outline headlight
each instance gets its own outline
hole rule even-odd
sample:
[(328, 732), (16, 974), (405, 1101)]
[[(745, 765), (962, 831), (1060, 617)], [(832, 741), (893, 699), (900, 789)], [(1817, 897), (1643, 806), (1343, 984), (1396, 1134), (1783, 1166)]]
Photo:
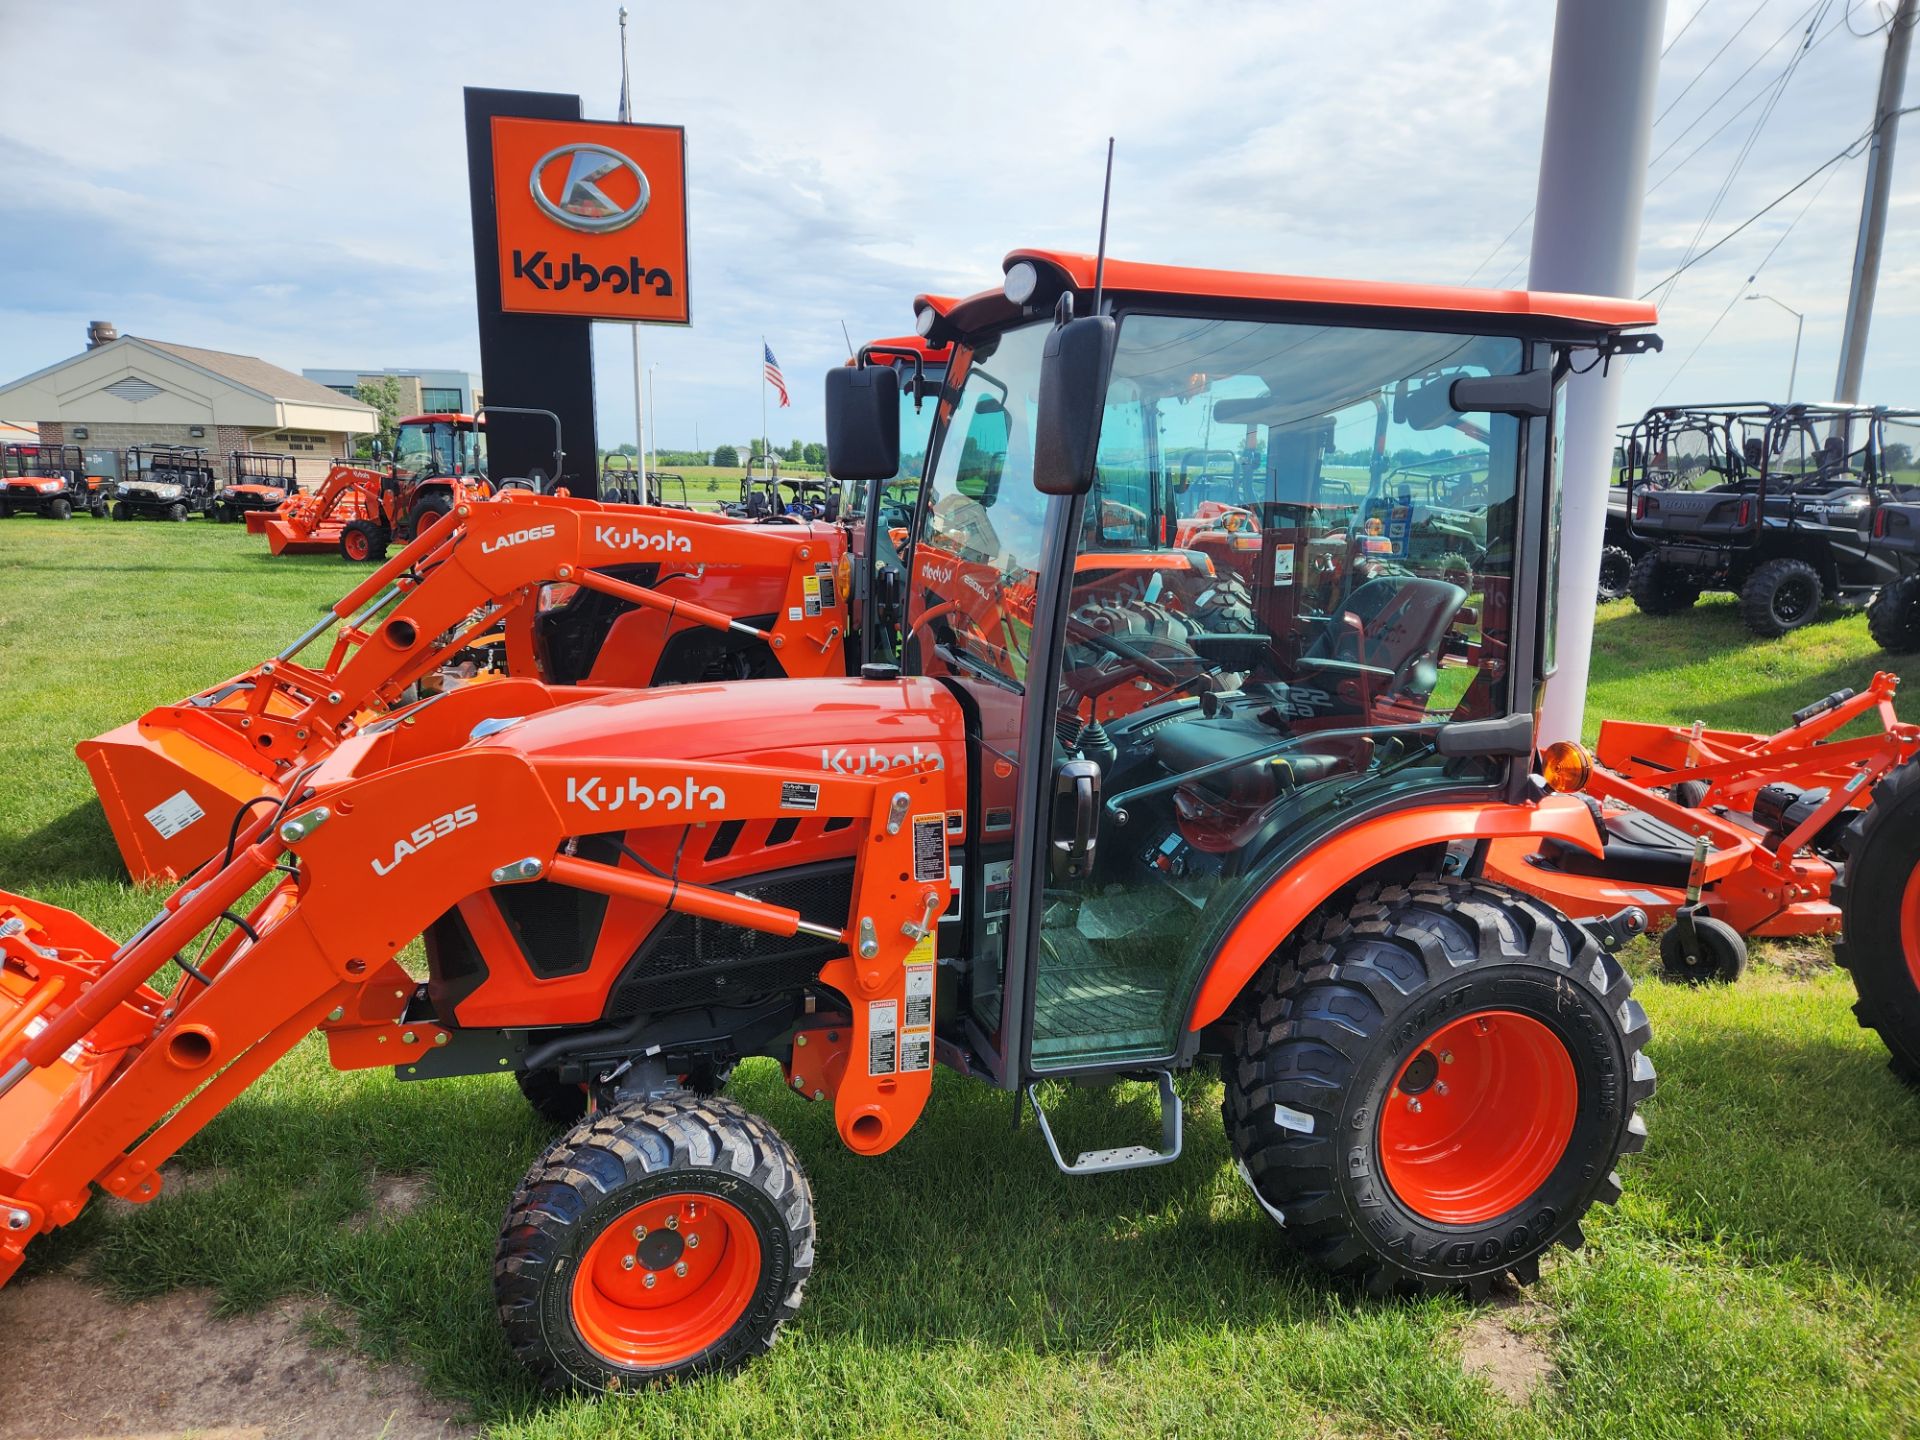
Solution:
[(36, 489), (41, 493), (56, 493), (64, 488), (64, 482), (55, 479), (51, 480), (43, 480), (37, 484)]
[(1038, 290), (1039, 272), (1031, 262), (1022, 260), (1016, 263), (1006, 271), (1003, 282), (1003, 292), (1008, 301), (1016, 305), (1024, 306)]

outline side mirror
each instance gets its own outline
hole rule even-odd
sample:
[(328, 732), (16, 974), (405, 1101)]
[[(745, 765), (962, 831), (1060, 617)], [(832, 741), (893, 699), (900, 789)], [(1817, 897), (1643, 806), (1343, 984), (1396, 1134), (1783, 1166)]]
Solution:
[(899, 423), (899, 379), (892, 366), (885, 365), (837, 366), (825, 375), (827, 471), (834, 479), (860, 481), (892, 478), (898, 472), (900, 464)]
[(1553, 389), (1552, 372), (1544, 367), (1515, 374), (1463, 377), (1454, 381), (1449, 389), (1449, 401), (1454, 411), (1495, 413), (1534, 418), (1546, 417), (1551, 412)]
[(1071, 320), (1052, 331), (1045, 342), (1035, 421), (1034, 454), (1034, 484), (1041, 493), (1051, 495), (1085, 494), (1093, 484), (1098, 441), (1117, 327), (1112, 317), (1097, 315)]

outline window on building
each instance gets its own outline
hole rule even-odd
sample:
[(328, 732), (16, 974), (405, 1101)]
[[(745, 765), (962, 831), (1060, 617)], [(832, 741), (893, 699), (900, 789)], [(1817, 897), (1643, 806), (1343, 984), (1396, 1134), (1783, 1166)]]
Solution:
[(357, 386), (351, 385), (329, 385), (328, 388), (350, 398), (357, 398)]
[(424, 413), (461, 413), (463, 399), (461, 390), (456, 387), (423, 387), (421, 391), (421, 405)]

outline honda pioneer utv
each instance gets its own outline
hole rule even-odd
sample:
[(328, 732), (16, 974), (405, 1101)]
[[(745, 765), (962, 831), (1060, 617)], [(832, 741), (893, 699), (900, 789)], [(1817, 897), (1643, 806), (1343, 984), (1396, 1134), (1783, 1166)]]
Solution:
[(85, 455), (78, 445), (9, 443), (0, 452), (0, 520), (21, 513), (63, 520), (79, 510), (100, 519), (106, 514), (107, 490), (100, 480), (90, 475)]
[(135, 447), (128, 448), (122, 478), (117, 488), (112, 513), (115, 520), (147, 518), (179, 522), (206, 511), (215, 492), (215, 472), (204, 448), (175, 446)]
[(1629, 588), (1638, 607), (1658, 615), (1689, 607), (1707, 589), (1738, 593), (1743, 621), (1756, 636), (1779, 637), (1812, 621), (1826, 598), (1854, 607), (1866, 606), (1881, 586), (1900, 577), (1904, 568), (1888, 551), (1869, 546), (1866, 529), (1878, 464), (1870, 411), (1852, 406), (1748, 406), (1676, 407), (1649, 412), (1635, 436), (1642, 450), (1629, 478), (1632, 533), (1649, 547), (1635, 564)]
[(1920, 650), (1920, 574), (1912, 573), (1920, 568), (1920, 411), (1877, 408), (1871, 413), (1869, 453), (1875, 461), (1872, 504), (1865, 522), (1867, 549), (1907, 573), (1883, 583), (1868, 609), (1869, 634), (1883, 650), (1903, 654)]
[[(509, 1207), (496, 1253), (495, 1294), (511, 1348), (550, 1383), (615, 1389), (734, 1366), (768, 1349), (815, 1265), (813, 1194), (793, 1147), (730, 1099), (693, 1093), (743, 1056), (772, 1056), (858, 1155), (888, 1151), (919, 1119), (937, 1062), (1034, 1102), (1039, 1134), (1069, 1176), (1176, 1162), (1182, 1146), (1177, 1071), (1218, 1055), (1238, 1170), (1306, 1257), (1378, 1294), (1532, 1279), (1548, 1246), (1575, 1242), (1587, 1207), (1618, 1195), (1614, 1164), (1643, 1141), (1636, 1108), (1653, 1090), (1646, 1021), (1622, 969), (1589, 933), (1539, 902), (1475, 877), (1483, 844), (1501, 834), (1553, 835), (1597, 851), (1590, 812), (1533, 774), (1533, 708), (1553, 659), (1558, 485), (1550, 439), (1566, 375), (1626, 348), (1655, 315), (1639, 302), (1135, 266), (1025, 250), (1008, 257), (1005, 287), (960, 302), (939, 322), (954, 354), (913, 526), (902, 663), (843, 677), (677, 687), (564, 702), (531, 680), (462, 687), (371, 724), (229, 823), (232, 841), (124, 946), (58, 908), (0, 895), (0, 1275), (39, 1234), (75, 1219), (95, 1186), (139, 1204), (161, 1191), (164, 1160), (305, 1033), (319, 1027), (338, 1067), (394, 1067), (399, 1080), (506, 1070), (568, 1128), (539, 1158)], [(1335, 562), (1308, 585), (1320, 557), (1366, 534), (1263, 524), (1256, 636), (1187, 629), (1147, 653), (1104, 612), (1158, 601), (1115, 591), (1093, 488), (1194, 447), (1211, 415), (1257, 428), (1265, 488), (1277, 506), (1313, 504), (1327, 451), (1373, 430), (1376, 407), (1403, 382), (1429, 414), (1473, 415), (1485, 430), (1484, 556), (1462, 583)], [(1159, 1087), (1163, 1137), (1066, 1158), (1054, 1142), (1039, 1081), (1146, 1076)], [(868, 363), (828, 375), (828, 448), (839, 478), (873, 485), (899, 472), (899, 373)], [(1153, 693), (1109, 723), (1096, 719), (1098, 696), (1145, 681)], [(404, 606), (374, 623), (371, 643), (408, 644)], [(395, 957), (424, 934), (423, 980)], [(1580, 771), (1555, 752), (1544, 767), (1563, 786)]]
[(235, 451), (228, 454), (226, 478), (216, 491), (205, 512), (211, 520), (226, 523), (241, 522), (249, 512), (276, 510), (289, 496), (300, 494), (296, 457), (285, 453)]

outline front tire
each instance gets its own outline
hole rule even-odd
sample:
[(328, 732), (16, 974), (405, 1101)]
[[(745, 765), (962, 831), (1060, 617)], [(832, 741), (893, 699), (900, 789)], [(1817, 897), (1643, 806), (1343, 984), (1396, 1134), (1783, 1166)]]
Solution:
[(495, 1296), (509, 1345), (550, 1387), (619, 1390), (733, 1368), (769, 1350), (781, 1326), (797, 1311), (813, 1262), (814, 1226), (810, 1188), (791, 1148), (768, 1124), (729, 1101), (680, 1095), (616, 1106), (582, 1122), (545, 1152), (529, 1173), (510, 1206), (495, 1258)]
[(1893, 654), (1906, 654), (1920, 651), (1920, 575), (1909, 575), (1881, 587), (1868, 609), (1868, 626), (1870, 637), (1881, 649)]
[(389, 542), (385, 528), (376, 521), (356, 520), (347, 524), (340, 533), (339, 546), (344, 558), (353, 563), (378, 563), (385, 558)]
[(188, 519), (188, 508), (184, 503), (175, 502), (166, 509), (166, 517), (170, 522), (183, 523)]
[(1631, 553), (1618, 545), (1608, 545), (1603, 548), (1600, 565), (1597, 594), (1597, 603), (1608, 603), (1625, 598), (1634, 563)]
[(1740, 600), (1742, 619), (1751, 633), (1763, 638), (1778, 638), (1809, 623), (1817, 616), (1822, 598), (1822, 586), (1819, 574), (1808, 562), (1791, 558), (1777, 558), (1765, 562), (1756, 568), (1741, 589)]
[(49, 518), (63, 521), (70, 518), (72, 513), (72, 507), (71, 502), (63, 498), (59, 498), (52, 501), (47, 508), (47, 514)]
[(1841, 936), (1835, 947), (1836, 961), (1850, 972), (1859, 998), (1853, 1010), (1860, 1025), (1876, 1031), (1891, 1053), (1891, 1069), (1908, 1083), (1920, 1088), (1920, 764), (1910, 761), (1876, 784), (1870, 805), (1846, 833), (1847, 862), (1833, 894), (1842, 914)]
[(127, 502), (122, 501), (114, 504), (111, 513), (114, 521), (131, 521), (133, 517), (132, 509)]
[(1660, 559), (1658, 551), (1649, 551), (1634, 563), (1629, 575), (1628, 592), (1638, 609), (1647, 614), (1661, 616), (1676, 613), (1692, 607), (1700, 596), (1700, 585), (1689, 570)]
[(1617, 1199), (1616, 1159), (1641, 1148), (1645, 1133), (1635, 1109), (1654, 1089), (1654, 1071), (1643, 1053), (1649, 1027), (1624, 972), (1581, 928), (1532, 898), (1477, 880), (1423, 879), (1404, 886), (1367, 886), (1352, 907), (1291, 943), (1260, 973), (1227, 1076), (1224, 1109), (1231, 1146), (1264, 1207), (1283, 1217), (1287, 1239), (1314, 1262), (1378, 1295), (1462, 1288), (1477, 1296), (1502, 1274), (1531, 1282), (1547, 1247), (1580, 1244), (1579, 1220), (1594, 1202)]

